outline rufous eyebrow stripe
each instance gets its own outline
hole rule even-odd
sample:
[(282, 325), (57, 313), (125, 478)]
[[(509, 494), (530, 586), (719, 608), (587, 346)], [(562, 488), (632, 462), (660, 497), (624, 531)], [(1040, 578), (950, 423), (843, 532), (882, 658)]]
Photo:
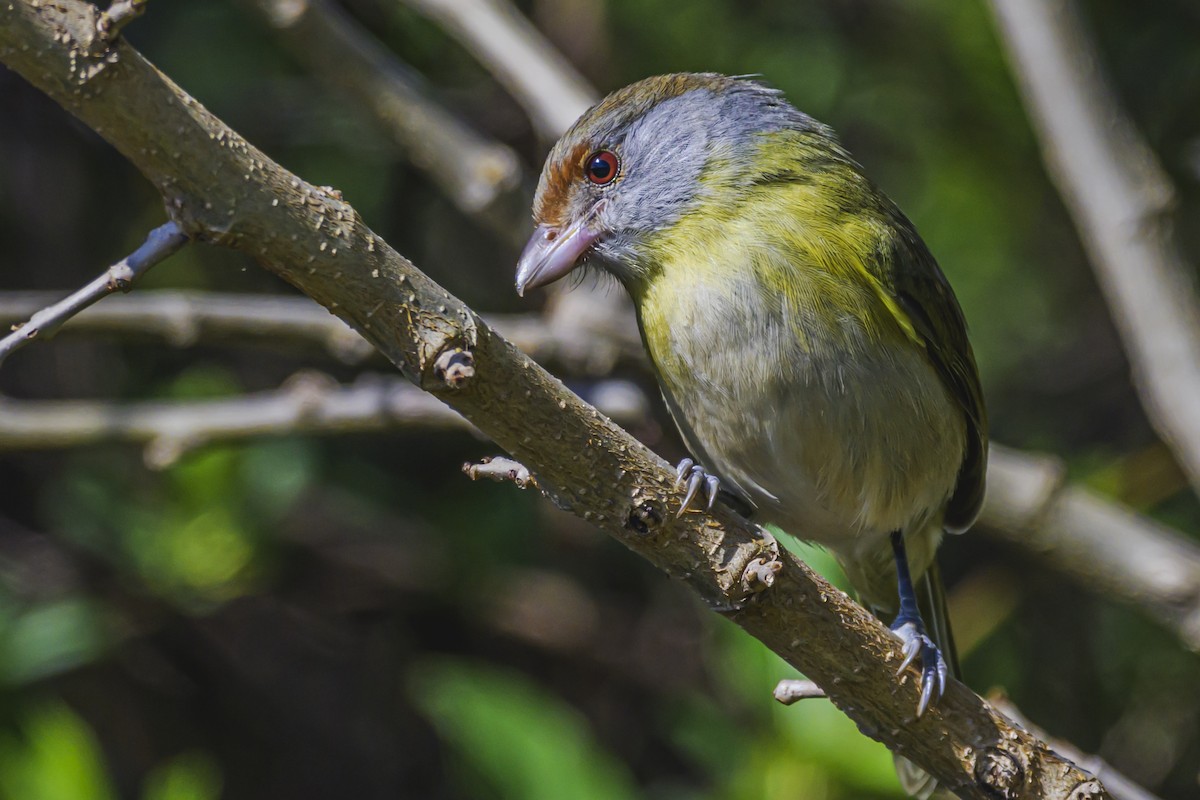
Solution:
[(539, 224), (561, 225), (567, 221), (561, 218), (568, 212), (568, 199), (572, 184), (583, 179), (583, 161), (593, 150), (589, 142), (577, 142), (565, 157), (554, 163), (545, 174), (545, 186), (539, 194), (534, 212), (534, 219)]

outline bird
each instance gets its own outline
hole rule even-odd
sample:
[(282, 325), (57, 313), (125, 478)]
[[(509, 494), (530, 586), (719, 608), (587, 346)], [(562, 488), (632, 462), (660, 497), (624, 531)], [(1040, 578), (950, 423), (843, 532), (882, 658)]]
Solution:
[[(985, 487), (987, 420), (981, 385), (962, 310), (948, 281), (909, 218), (871, 181), (829, 127), (792, 106), (780, 91), (753, 77), (682, 72), (648, 78), (613, 92), (583, 114), (549, 151), (532, 203), (535, 229), (517, 262), (516, 289), (520, 295), (577, 271), (614, 277), (632, 297), (640, 334), (665, 403), (690, 454), (678, 467), (678, 482), (688, 486), (680, 511), (703, 507), (726, 494), (759, 520), (831, 550), (858, 596), (901, 639), (903, 659), (898, 675), (920, 663), (918, 717), (939, 700), (958, 667), (935, 553), (945, 532), (965, 532), (979, 514)], [(914, 796), (928, 796), (937, 784), (910, 764), (901, 781)]]

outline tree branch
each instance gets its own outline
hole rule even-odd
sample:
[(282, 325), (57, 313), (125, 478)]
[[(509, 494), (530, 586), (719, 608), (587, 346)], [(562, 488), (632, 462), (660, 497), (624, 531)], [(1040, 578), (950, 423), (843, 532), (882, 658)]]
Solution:
[[(84, 55), (95, 36), (96, 7), (78, 0), (13, 0), (0, 6), (0, 59), (97, 130), (140, 169), (163, 194), (171, 216), (191, 235), (245, 251), (346, 320), (392, 360), (413, 381), (455, 408), (533, 472), (539, 488), (561, 506), (592, 522), (688, 586), (811, 678), (867, 733), (936, 775), (946, 787), (965, 798), (1029, 798), (1108, 797), (1098, 783), (954, 681), (937, 708), (914, 720), (918, 692), (910, 672), (899, 687), (894, 673), (901, 659), (898, 640), (876, 619), (787, 553), (770, 589), (748, 598), (742, 588), (743, 571), (763, 553), (765, 543), (755, 528), (724, 509), (674, 518), (680, 500), (669, 465), (581, 400), (489, 328), (470, 309), (426, 277), (365, 226), (353, 209), (334, 193), (311, 186), (277, 165), (197, 104), (121, 40), (98, 58)], [(473, 352), (474, 378), (454, 389), (432, 373), (440, 353), (457, 348)]]
[(569, 62), (520, 12), (502, 0), (403, 0), (409, 5), (439, 23), (483, 64), (526, 110), (540, 135), (551, 140), (558, 139), (598, 98), (597, 93)]
[(97, 30), (103, 40), (110, 41), (120, 34), (121, 30), (145, 11), (148, 0), (112, 0), (107, 10), (100, 14), (97, 24)]
[[(401, 379), (368, 374), (359, 377), (352, 386), (342, 386), (323, 374), (307, 371), (291, 377), (280, 389), (212, 400), (150, 401), (122, 403), (89, 400), (35, 401), (0, 398), (0, 451), (78, 447), (107, 442), (132, 442), (146, 445), (145, 461), (153, 470), (166, 468), (191, 451), (210, 444), (227, 443), (268, 436), (343, 434), (411, 429), (432, 430), (471, 430), (470, 424), (441, 401)], [(617, 419), (639, 420), (645, 417), (644, 397), (622, 381), (606, 381), (587, 388), (589, 396), (603, 412)]]
[(0, 340), (0, 365), (13, 352), (40, 336), (44, 338), (51, 336), (64, 322), (103, 298), (117, 291), (129, 292), (133, 282), (155, 265), (180, 249), (187, 241), (187, 237), (175, 222), (168, 222), (151, 232), (144, 243), (130, 255), (110, 267), (97, 278), (59, 302), (51, 304), (31, 315), (26, 323), (13, 326), (13, 332)]
[[(343, 321), (306, 297), (220, 293), (188, 290), (145, 290), (128, 296), (112, 297), (104, 303), (87, 308), (64, 322), (61, 333), (79, 335), (111, 335), (125, 337), (157, 337), (174, 347), (189, 347), (204, 342), (255, 343), (323, 349), (341, 363), (359, 364), (378, 352)], [(28, 318), (53, 302), (58, 295), (45, 291), (0, 292), (0, 326)]]
[[(113, 297), (66, 320), (62, 330), (70, 333), (160, 337), (173, 346), (186, 347), (205, 341), (318, 347), (342, 363), (359, 364), (379, 353), (347, 324), (308, 298), (169, 290), (148, 290), (125, 297)], [(608, 316), (587, 327), (559, 325), (534, 313), (486, 316), (487, 324), (535, 359), (565, 365), (573, 374), (597, 377), (607, 375), (618, 360), (640, 360), (645, 357), (635, 329), (620, 317)], [(55, 301), (59, 295), (48, 292), (0, 292), (0, 325), (23, 321)]]
[(1070, 743), (1060, 740), (1053, 740), (1043, 731), (1024, 717), (1013, 703), (1005, 697), (989, 695), (989, 701), (1016, 722), (1039, 737), (1053, 742), (1055, 749), (1102, 780), (1115, 800), (1159, 800), (1159, 798), (1116, 770), (1099, 756), (1083, 752)]
[(529, 226), (525, 198), (531, 180), (524, 174), (516, 154), (509, 147), (483, 136), (429, 98), (418, 75), (328, 0), (240, 0), (240, 4), (269, 26), (292, 55), (352, 106), (367, 111), (369, 118), (467, 215), (480, 220), (488, 229), (519, 245)]
[[(279, 33), (281, 41), (322, 80), (353, 98), (462, 210), (505, 239), (521, 246), (530, 227), (527, 200), (534, 179), (523, 174), (513, 152), (499, 143), (487, 140), (429, 99), (412, 71), (364, 30), (326, 0), (297, 3), (286, 0), (240, 0)], [(482, 8), (452, 2), (445, 6), (438, 1), (436, 17), (475, 52), (483, 52), (485, 65), (517, 91), (545, 137), (557, 138), (594, 100), (597, 93), (517, 10), (498, 2)], [(602, 334), (615, 323), (633, 323), (632, 308), (622, 295), (591, 287), (573, 293), (556, 286), (548, 310), (548, 324), (559, 336), (558, 354), (577, 364), (596, 350), (585, 342)]]
[(1200, 384), (1200, 315), (1190, 268), (1184, 261), (1169, 218), (1175, 195), (1168, 179), (1099, 70), (1099, 60), (1072, 0), (991, 0), (992, 8), (1034, 127), (1038, 131), (1046, 164), (1075, 221), (1129, 355), (1139, 393), (1153, 426), (1179, 459), (1194, 489), (1200, 491)]
[(1180, 533), (1079, 486), (1065, 484), (1065, 471), (1059, 459), (1032, 455), (993, 445), (989, 459), (987, 495), (979, 523), (989, 534), (1036, 553), (1038, 560), (1069, 575), (1091, 591), (1138, 605), (1177, 634), (1188, 648), (1200, 653), (1200, 547)]

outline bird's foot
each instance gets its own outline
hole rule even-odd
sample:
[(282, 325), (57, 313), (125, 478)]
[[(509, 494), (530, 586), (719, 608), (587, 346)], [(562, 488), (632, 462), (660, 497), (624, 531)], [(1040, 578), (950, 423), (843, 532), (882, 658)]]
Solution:
[(686, 484), (686, 491), (684, 499), (676, 516), (680, 517), (689, 509), (701, 510), (698, 505), (692, 505), (699, 497), (704, 503), (704, 510), (711, 510), (720, 490), (720, 482), (718, 478), (710, 473), (703, 467), (697, 464), (690, 458), (683, 458), (677, 467), (676, 488)]
[(920, 619), (907, 618), (902, 615), (892, 624), (891, 629), (903, 642), (903, 660), (895, 674), (900, 675), (919, 658), (921, 665), (921, 693), (917, 711), (917, 718), (921, 717), (930, 706), (936, 705), (944, 693), (949, 669), (947, 662), (940, 650), (926, 632)]

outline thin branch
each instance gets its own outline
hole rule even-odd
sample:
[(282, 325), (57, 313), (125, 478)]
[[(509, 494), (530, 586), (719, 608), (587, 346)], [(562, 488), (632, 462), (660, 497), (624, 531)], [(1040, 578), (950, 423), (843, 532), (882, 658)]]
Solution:
[(773, 692), (774, 698), (780, 703), (786, 706), (792, 705), (802, 700), (811, 699), (826, 699), (828, 695), (816, 684), (810, 680), (798, 679), (794, 680), (780, 680)]
[(1068, 575), (1091, 591), (1138, 605), (1175, 632), (1187, 647), (1200, 653), (1200, 546), (1184, 535), (1077, 485), (1065, 484), (1063, 464), (1055, 458), (1032, 455), (993, 445), (989, 462), (987, 495), (979, 523), (988, 533), (1036, 554), (1039, 560)]
[[(409, 379), (459, 411), (536, 477), (539, 488), (561, 507), (593, 523), (686, 585), (817, 683), (862, 730), (931, 773), (959, 797), (1064, 800), (1085, 790), (1098, 800), (1109, 797), (1093, 779), (1001, 715), (961, 684), (952, 682), (938, 707), (914, 720), (918, 690), (909, 671), (899, 686), (894, 675), (901, 660), (898, 640), (879, 621), (786, 552), (771, 587), (748, 598), (742, 583), (746, 568), (769, 551), (759, 530), (725, 509), (675, 516), (681, 498), (670, 466), (494, 333), (479, 317), (384, 243), (336, 193), (311, 186), (277, 165), (185, 94), (121, 40), (101, 59), (82, 57), (74, 44), (94, 30), (97, 10), (81, 0), (11, 0), (0, 6), (0, 59), (103, 135), (161, 190), (171, 213), (189, 233), (256, 255), (262, 264), (344, 318), (395, 363)], [(433, 374), (440, 353), (457, 348), (473, 352), (475, 375), (455, 389)], [(999, 759), (1020, 768), (1000, 774), (986, 768)]]
[[(357, 379), (354, 384), (346, 387), (319, 373), (301, 372), (289, 379), (280, 389), (212, 400), (147, 401), (123, 403), (91, 400), (35, 401), (0, 398), (0, 451), (83, 447), (106, 442), (143, 443), (148, 467), (164, 469), (195, 449), (213, 444), (284, 435), (322, 435), (411, 430), (473, 430), (467, 421), (433, 396), (402, 379), (368, 374)], [(641, 420), (645, 415), (644, 399), (625, 382), (611, 381), (588, 387), (588, 394), (603, 412), (621, 420)]]
[(519, 244), (529, 227), (526, 199), (529, 182), (513, 150), (480, 134), (428, 97), (419, 75), (328, 0), (240, 0), (242, 4), (271, 27), (291, 53), (337, 93), (350, 101), (347, 105), (368, 111), (368, 116), (465, 214), (476, 218), (504, 238)]
[(499, 456), (485, 458), (478, 463), (467, 463), (463, 465), (463, 472), (472, 480), (478, 480), (484, 478), (500, 482), (510, 481), (522, 489), (532, 486), (536, 486), (536, 480), (525, 466), (511, 459)]
[(105, 11), (100, 14), (97, 25), (97, 31), (103, 40), (110, 42), (117, 37), (125, 26), (144, 13), (149, 0), (113, 0)]
[(1200, 315), (1190, 266), (1184, 262), (1170, 219), (1175, 194), (1169, 180), (1102, 75), (1099, 58), (1074, 3), (1069, 0), (994, 0), (990, 3), (1031, 118), (1040, 137), (1044, 159), (1074, 219), (1130, 357), (1137, 386), (1151, 422), (1180, 461), (1196, 490), (1200, 491), (1200, 382)]
[(484, 65), (526, 110), (539, 134), (550, 140), (556, 139), (599, 98), (597, 93), (569, 62), (519, 11), (503, 0), (404, 0), (405, 3), (438, 22)]
[(152, 231), (140, 247), (124, 259), (111, 266), (97, 278), (62, 300), (35, 312), (25, 324), (15, 325), (12, 333), (0, 340), (0, 365), (13, 352), (40, 336), (44, 338), (51, 336), (64, 322), (101, 299), (117, 291), (128, 292), (134, 282), (149, 269), (183, 247), (189, 238), (175, 222), (171, 221)]
[[(175, 347), (189, 347), (204, 343), (260, 344), (273, 346), (321, 348), (343, 364), (358, 364), (377, 354), (374, 348), (343, 321), (307, 297), (237, 294), (182, 290), (146, 290), (126, 296), (115, 297), (85, 310), (65, 322), (59, 335), (108, 335), (124, 337), (156, 337)], [(27, 318), (52, 302), (56, 296), (48, 292), (0, 292), (0, 325)]]
[[(378, 354), (374, 347), (338, 317), (306, 297), (234, 294), (170, 290), (147, 290), (124, 297), (113, 297), (67, 320), (62, 331), (75, 334), (160, 337), (173, 346), (188, 347), (203, 342), (319, 347), (344, 364), (359, 364)], [(598, 318), (587, 325), (559, 325), (536, 314), (487, 315), (487, 323), (539, 362), (563, 365), (573, 374), (597, 377), (609, 374), (618, 361), (644, 358), (636, 327), (617, 315)], [(47, 292), (0, 292), (0, 325), (23, 320), (56, 300), (58, 296)]]

